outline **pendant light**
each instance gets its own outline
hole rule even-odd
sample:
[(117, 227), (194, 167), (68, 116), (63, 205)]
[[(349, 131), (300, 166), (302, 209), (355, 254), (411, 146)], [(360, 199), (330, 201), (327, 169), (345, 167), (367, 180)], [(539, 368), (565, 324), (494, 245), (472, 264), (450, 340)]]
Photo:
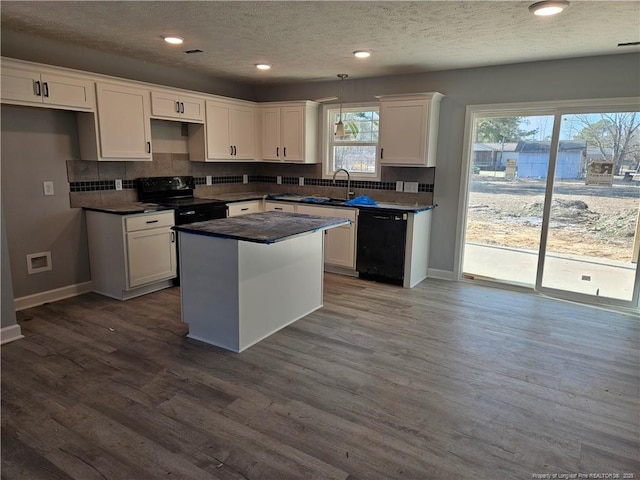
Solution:
[(335, 136), (340, 138), (344, 137), (344, 125), (342, 121), (342, 115), (343, 93), (343, 85), (344, 79), (348, 77), (348, 74), (337, 74), (337, 77), (341, 79), (340, 103), (340, 107), (339, 120), (336, 124)]

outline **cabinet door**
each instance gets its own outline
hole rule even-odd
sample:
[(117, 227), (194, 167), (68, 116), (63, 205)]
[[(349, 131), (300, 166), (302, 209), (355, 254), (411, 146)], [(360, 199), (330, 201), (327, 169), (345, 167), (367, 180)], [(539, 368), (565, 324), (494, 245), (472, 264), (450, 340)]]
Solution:
[(304, 141), (305, 131), (304, 118), (304, 106), (293, 106), (291, 107), (281, 107), (281, 138), (282, 154), (281, 156), (283, 161), (304, 161)]
[(72, 109), (92, 109), (94, 105), (92, 92), (93, 82), (79, 78), (68, 76), (38, 72), (26, 69), (2, 68), (2, 99), (34, 103), (43, 106), (47, 105), (65, 107)]
[(190, 120), (199, 122), (203, 122), (205, 118), (205, 101), (201, 98), (186, 96), (180, 96), (179, 100), (180, 104), (181, 114), (181, 118), (185, 120)]
[(1, 78), (2, 82), (1, 94), (3, 100), (9, 100), (26, 101), (42, 103), (42, 96), (36, 94), (36, 82), (40, 82), (40, 74), (27, 70), (8, 68), (2, 68)]
[(89, 109), (93, 108), (93, 97), (92, 92), (93, 86), (93, 82), (87, 80), (54, 74), (43, 73), (41, 77), (42, 81), (42, 90), (43, 102), (46, 104), (69, 107), (75, 107), (85, 109)]
[(324, 261), (328, 264), (341, 266), (351, 268), (355, 268), (355, 224), (351, 224), (333, 228), (326, 231), (324, 251), (325, 256)]
[(151, 141), (149, 107), (149, 95), (148, 91), (116, 85), (106, 84), (97, 84), (97, 99), (98, 125), (102, 158), (141, 160), (151, 160)]
[(210, 102), (206, 101), (206, 117), (207, 157), (210, 159), (231, 159), (233, 151), (231, 144), (230, 132), (231, 104)]
[(252, 160), (255, 158), (255, 142), (256, 132), (255, 109), (248, 106), (235, 106), (231, 113), (231, 123), (230, 127), (231, 135), (231, 143), (234, 148), (234, 153), (233, 158), (237, 159)]
[(176, 252), (173, 232), (167, 228), (143, 230), (126, 234), (127, 242), (128, 273), (127, 278), (129, 288), (135, 287), (149, 283), (175, 277), (176, 273)]
[(425, 151), (427, 136), (428, 101), (391, 101), (381, 102), (380, 111), (380, 156), (382, 164), (425, 165)]
[(330, 217), (347, 218), (353, 222), (350, 224), (326, 230), (324, 238), (324, 262), (327, 264), (340, 266), (355, 269), (356, 227), (356, 211), (349, 209), (345, 209), (303, 205), (296, 205), (296, 212), (305, 214)]
[(170, 92), (151, 92), (151, 111), (152, 115), (180, 119), (180, 106), (176, 95)]
[(265, 108), (261, 109), (261, 128), (262, 158), (265, 160), (282, 160), (282, 151), (280, 141), (280, 134), (281, 130), (280, 121), (280, 107), (275, 107), (273, 108)]

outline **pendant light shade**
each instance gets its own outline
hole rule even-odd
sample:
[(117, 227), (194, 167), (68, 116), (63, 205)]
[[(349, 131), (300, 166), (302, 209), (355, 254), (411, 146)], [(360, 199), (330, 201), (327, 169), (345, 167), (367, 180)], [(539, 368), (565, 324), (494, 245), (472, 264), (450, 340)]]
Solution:
[(341, 79), (340, 103), (340, 107), (339, 120), (336, 124), (335, 137), (344, 137), (344, 125), (342, 121), (342, 115), (343, 93), (343, 85), (344, 79), (349, 76), (346, 74), (337, 74), (337, 77)]

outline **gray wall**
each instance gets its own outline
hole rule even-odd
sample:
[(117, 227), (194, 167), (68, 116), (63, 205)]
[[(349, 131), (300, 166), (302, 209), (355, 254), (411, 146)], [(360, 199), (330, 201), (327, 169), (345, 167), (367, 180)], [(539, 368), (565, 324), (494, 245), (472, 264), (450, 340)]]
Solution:
[[(449, 271), (453, 270), (463, 145), (466, 105), (559, 100), (640, 96), (640, 54), (617, 55), (520, 64), (359, 80), (351, 79), (344, 81), (344, 102), (357, 102), (374, 101), (374, 95), (439, 91), (446, 95), (441, 105), (436, 174), (434, 185), (434, 201), (440, 206), (434, 211), (432, 231), (432, 245), (429, 268)], [(322, 98), (338, 94), (340, 86), (335, 82), (277, 86), (260, 92), (259, 100), (266, 101)]]
[[(75, 114), (71, 112), (34, 108), (11, 107), (3, 105), (1, 111), (2, 139), (1, 151), (2, 185), (2, 203), (5, 216), (14, 294), (17, 298), (32, 294), (89, 281), (90, 277), (86, 231), (81, 209), (71, 209), (69, 205), (69, 187), (66, 170), (66, 160), (79, 158), (78, 136)], [(28, 275), (26, 254), (51, 251), (53, 270), (46, 272)], [(43, 196), (43, 181), (53, 181), (55, 196)]]
[(0, 296), (1, 294), (0, 328), (8, 327), (17, 324), (14, 306), (14, 299), (10, 266), (10, 259), (6, 234), (4, 214), (4, 208), (0, 205), (1, 237), (1, 248), (0, 253), (1, 273)]

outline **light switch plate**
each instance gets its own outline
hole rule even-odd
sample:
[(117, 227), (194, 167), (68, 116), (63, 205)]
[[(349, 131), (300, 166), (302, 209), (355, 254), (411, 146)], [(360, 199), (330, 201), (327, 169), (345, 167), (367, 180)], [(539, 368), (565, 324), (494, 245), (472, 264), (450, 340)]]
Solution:
[(418, 193), (418, 182), (404, 182), (404, 192)]
[(54, 194), (54, 189), (53, 182), (51, 181), (44, 181), (43, 184), (44, 195), (47, 196), (53, 196)]
[(212, 185), (212, 177), (213, 176), (210, 175), (206, 176), (206, 185)]
[(122, 185), (122, 180), (120, 179), (116, 179), (115, 182), (115, 189), (118, 191), (122, 190), (123, 186)]
[(243, 177), (243, 184), (248, 184), (248, 174), (244, 174)]
[(282, 176), (277, 176), (277, 181), (276, 183), (280, 185), (281, 183), (282, 185)]
[(299, 186), (304, 186), (304, 177), (299, 177)]
[(403, 192), (404, 190), (404, 182), (402, 181), (396, 181), (396, 191), (399, 192)]

